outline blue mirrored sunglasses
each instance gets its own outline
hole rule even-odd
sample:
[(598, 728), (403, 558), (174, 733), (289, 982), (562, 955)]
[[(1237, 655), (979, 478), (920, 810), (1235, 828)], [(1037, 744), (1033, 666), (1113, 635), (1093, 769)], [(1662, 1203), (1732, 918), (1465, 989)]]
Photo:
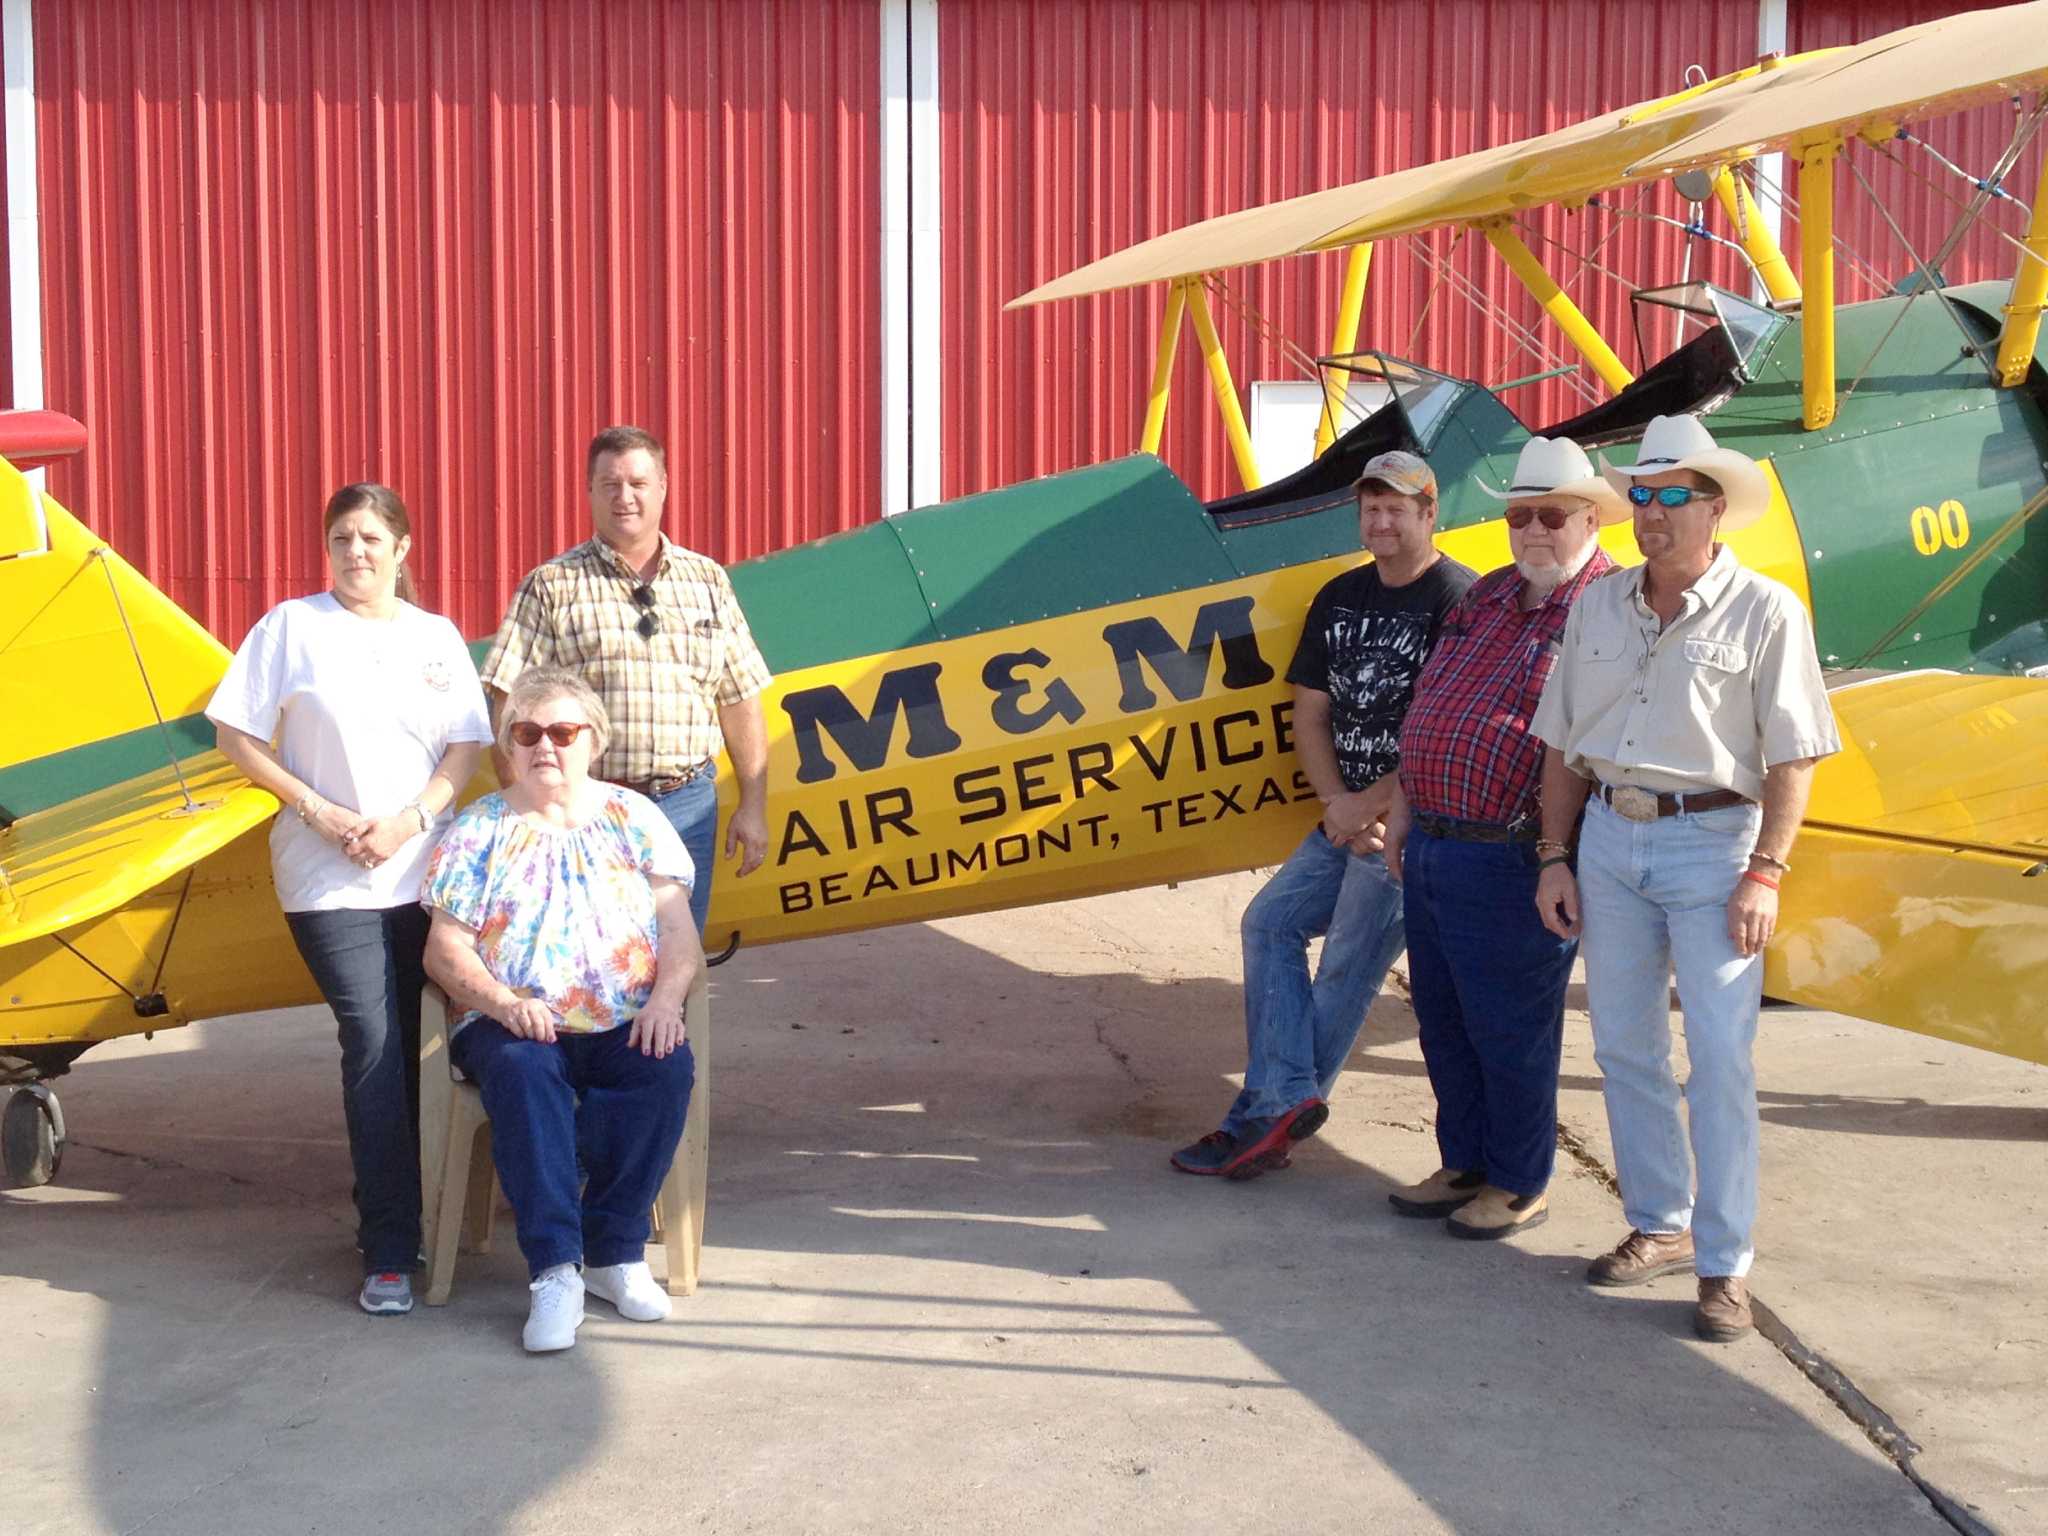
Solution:
[(1653, 499), (1662, 507), (1675, 509), (1696, 500), (1712, 499), (1713, 493), (1688, 487), (1676, 486), (1651, 487), (1640, 484), (1631, 484), (1626, 491), (1628, 500), (1637, 507), (1648, 507)]

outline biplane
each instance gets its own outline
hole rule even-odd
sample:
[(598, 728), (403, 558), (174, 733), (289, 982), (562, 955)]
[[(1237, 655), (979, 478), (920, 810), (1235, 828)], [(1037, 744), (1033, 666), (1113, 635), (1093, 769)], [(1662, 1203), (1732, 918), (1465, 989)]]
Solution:
[[(1741, 558), (1791, 585), (1812, 611), (1847, 749), (1821, 770), (1766, 975), (1772, 994), (2048, 1063), (2048, 1031), (2035, 1004), (2048, 967), (2048, 366), (2040, 336), (2048, 279), (2048, 168), (2043, 169), (2009, 280), (1947, 287), (1924, 259), (1897, 293), (1855, 305), (1834, 303), (1832, 210), (1839, 164), (1912, 125), (1985, 102), (2018, 99), (2014, 147), (1984, 184), (1997, 186), (2048, 113), (2048, 3), (1949, 18), (1849, 48), (1777, 59), (1533, 139), (1196, 224), (1095, 262), (1021, 297), (1026, 305), (1151, 284), (1164, 289), (1165, 321), (1138, 449), (1129, 457), (950, 502), (743, 564), (732, 575), (771, 667), (772, 862), (750, 879), (717, 882), (706, 947), (774, 942), (1184, 879), (1278, 862), (1317, 812), (1292, 752), (1291, 694), (1281, 680), (1310, 596), (1359, 553), (1350, 484), (1367, 457), (1395, 446), (1426, 454), (1442, 483), (1441, 547), (1482, 571), (1507, 558), (1497, 485), (1534, 429), (1600, 448), (1632, 442), (1654, 414), (1690, 411), (1767, 467), (1772, 513), (1733, 539)], [(315, 1000), (275, 906), (261, 829), (278, 807), (215, 755), (202, 710), (228, 653), (76, 519), (0, 464), (0, 701), (14, 727), (0, 750), (0, 1058), (16, 1087), (4, 1120), (7, 1174), (31, 1182), (53, 1175), (64, 1131), (49, 1083), (96, 1041), (227, 1013)], [(1489, 387), (1356, 342), (1371, 244), (1448, 226), (1480, 231), (1608, 392), (1572, 419), (1531, 425)], [(1636, 292), (1637, 305), (1686, 317), (1691, 334), (1636, 377), (1544, 269), (1519, 232), (1527, 213), (1669, 178), (1721, 208), (1755, 278), (1750, 295), (1698, 281)], [(1312, 462), (1261, 485), (1205, 296), (1210, 274), (1251, 263), (1349, 248), (1337, 342), (1320, 361), (1328, 402)], [(1155, 456), (1181, 326), (1197, 334), (1248, 488), (1206, 505)], [(1795, 279), (1740, 172), (1766, 152), (1797, 161), (1802, 261)], [(1337, 404), (1362, 377), (1379, 404), (1348, 423)], [(1622, 560), (1637, 558), (1625, 526), (1606, 535)]]

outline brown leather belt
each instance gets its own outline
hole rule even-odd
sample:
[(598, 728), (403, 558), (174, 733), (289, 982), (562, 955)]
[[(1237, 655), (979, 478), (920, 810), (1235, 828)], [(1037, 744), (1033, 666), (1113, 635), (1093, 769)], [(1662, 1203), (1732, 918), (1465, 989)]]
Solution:
[(608, 781), (650, 798), (660, 798), (672, 793), (715, 769), (715, 759), (708, 759), (677, 775), (656, 777), (637, 781), (615, 779)]
[(1683, 812), (1702, 812), (1751, 802), (1747, 797), (1728, 789), (1682, 794), (1649, 791), (1637, 786), (1612, 786), (1600, 781), (1593, 791), (1624, 819), (1636, 822), (1649, 822)]

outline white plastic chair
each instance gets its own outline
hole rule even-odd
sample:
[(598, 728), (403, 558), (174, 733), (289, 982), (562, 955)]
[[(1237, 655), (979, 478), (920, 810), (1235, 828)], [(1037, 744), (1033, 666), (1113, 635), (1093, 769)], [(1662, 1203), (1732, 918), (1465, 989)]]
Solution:
[[(477, 1086), (455, 1076), (448, 1050), (448, 1000), (439, 987), (429, 982), (423, 994), (421, 1020), (420, 1115), (423, 1239), (427, 1260), (423, 1301), (432, 1306), (445, 1305), (451, 1292), (458, 1251), (489, 1252), (498, 1188), (491, 1150), (489, 1122)], [(698, 1285), (707, 1184), (709, 1128), (710, 1024), (705, 970), (701, 966), (686, 1000), (686, 1025), (695, 1071), (685, 1131), (652, 1211), (654, 1235), (667, 1249), (666, 1289), (673, 1296), (692, 1296)]]

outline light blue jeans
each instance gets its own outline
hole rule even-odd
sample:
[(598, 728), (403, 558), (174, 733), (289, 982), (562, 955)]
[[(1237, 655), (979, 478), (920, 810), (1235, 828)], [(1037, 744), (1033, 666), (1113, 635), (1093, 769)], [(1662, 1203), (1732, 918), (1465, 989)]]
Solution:
[(681, 838), (693, 862), (695, 875), (690, 894), (690, 910), (700, 936), (706, 924), (717, 855), (718, 806), (715, 773), (707, 769), (689, 782), (655, 802)]
[[(1379, 854), (1355, 856), (1329, 842), (1318, 825), (1250, 903), (1241, 922), (1248, 1054), (1245, 1083), (1221, 1125), (1234, 1136), (1310, 1097), (1328, 1098), (1386, 972), (1404, 945), (1403, 898)], [(1325, 942), (1313, 981), (1307, 963), (1307, 944), (1319, 935)]]
[[(1692, 1229), (1698, 1276), (1744, 1276), (1750, 1268), (1758, 1182), (1759, 1122), (1752, 1055), (1762, 988), (1762, 957), (1741, 957), (1728, 933), (1726, 908), (1756, 840), (1761, 811), (1750, 804), (1632, 824), (1596, 798), (1588, 804), (1579, 855), (1583, 954), (1594, 1037), (1626, 1218), (1637, 1231), (1666, 1234)], [(1669, 987), (1674, 968), (1691, 1070), (1682, 1093), (1671, 1068)]]

